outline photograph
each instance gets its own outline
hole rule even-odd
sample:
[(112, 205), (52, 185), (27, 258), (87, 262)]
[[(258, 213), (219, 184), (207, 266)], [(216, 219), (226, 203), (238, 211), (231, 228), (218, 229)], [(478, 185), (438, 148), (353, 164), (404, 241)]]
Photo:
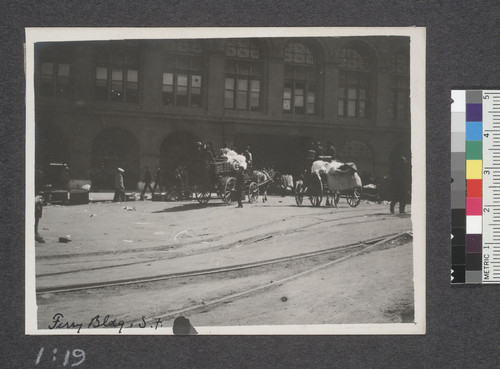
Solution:
[(425, 134), (425, 27), (351, 28), (26, 28), (26, 270), (26, 335), (204, 335), (425, 334), (426, 147)]

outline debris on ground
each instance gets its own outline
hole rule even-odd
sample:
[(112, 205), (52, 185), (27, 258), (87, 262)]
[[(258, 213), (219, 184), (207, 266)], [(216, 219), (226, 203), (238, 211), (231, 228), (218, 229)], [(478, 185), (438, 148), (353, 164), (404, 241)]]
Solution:
[(70, 235), (66, 235), (66, 236), (59, 237), (59, 239), (58, 239), (60, 243), (65, 243), (72, 242), (71, 237)]

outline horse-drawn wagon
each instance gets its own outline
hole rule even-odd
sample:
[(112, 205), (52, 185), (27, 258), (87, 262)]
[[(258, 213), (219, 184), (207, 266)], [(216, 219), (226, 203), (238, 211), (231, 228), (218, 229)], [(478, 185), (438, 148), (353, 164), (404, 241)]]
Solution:
[[(214, 163), (210, 163), (210, 170), (205, 172), (202, 176), (199, 177), (193, 189), (193, 193), (196, 200), (201, 204), (205, 204), (209, 202), (214, 193), (227, 204), (230, 205), (235, 201), (236, 185), (236, 177), (240, 168), (241, 163), (235, 161), (230, 162), (225, 159), (219, 159)], [(267, 173), (258, 171), (251, 171), (243, 169), (244, 188), (244, 192), (248, 197), (248, 202), (252, 203), (256, 202), (263, 187), (267, 186), (271, 180), (270, 176)], [(265, 187), (262, 193), (265, 195)]]
[(339, 201), (341, 197), (346, 198), (348, 204), (352, 207), (356, 207), (360, 202), (360, 197), (362, 186), (361, 180), (358, 174), (355, 164), (351, 163), (342, 163), (334, 161), (328, 162), (320, 160), (313, 163), (310, 171), (308, 170), (304, 175), (304, 179), (297, 181), (295, 188), (295, 199), (298, 206), (302, 205), (304, 197), (309, 197), (312, 205), (316, 207), (320, 206), (324, 196), (326, 199), (326, 205), (337, 207)]

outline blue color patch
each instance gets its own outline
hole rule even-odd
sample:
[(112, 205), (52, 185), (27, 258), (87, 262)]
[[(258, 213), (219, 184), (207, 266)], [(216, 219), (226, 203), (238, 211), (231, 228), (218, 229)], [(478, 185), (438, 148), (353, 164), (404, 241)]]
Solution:
[(469, 122), (473, 122), (482, 121), (482, 104), (472, 103), (467, 103), (466, 106), (466, 121)]
[(470, 121), (466, 122), (466, 140), (469, 141), (482, 141), (482, 122), (468, 122)]

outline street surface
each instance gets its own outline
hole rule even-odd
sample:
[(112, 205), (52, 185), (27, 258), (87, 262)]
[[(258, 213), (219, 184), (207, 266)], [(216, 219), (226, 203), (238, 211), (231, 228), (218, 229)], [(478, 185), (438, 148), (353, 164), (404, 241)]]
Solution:
[[(47, 243), (36, 245), (36, 277), (39, 329), (46, 329), (52, 323), (54, 314), (63, 313), (65, 320), (87, 322), (96, 315), (112, 317), (136, 324), (144, 318), (149, 322), (161, 317), (163, 327), (172, 327), (174, 317), (184, 315), (197, 326), (223, 326), (284, 324), (379, 323), (413, 322), (413, 295), (412, 238), (408, 236), (385, 242), (361, 253), (362, 242), (413, 230), (410, 215), (389, 214), (389, 205), (363, 201), (355, 208), (350, 208), (345, 199), (340, 200), (339, 207), (312, 207), (307, 198), (299, 208), (292, 197), (269, 196), (268, 203), (244, 204), (243, 210), (223, 203), (220, 199), (213, 199), (204, 207), (193, 201), (165, 202), (140, 201), (119, 203), (97, 202), (86, 205), (45, 207), (39, 230)], [(326, 253), (298, 258), (292, 257), (321, 250), (331, 250)], [(58, 238), (68, 236), (72, 242), (60, 243)], [(271, 259), (280, 259), (277, 263), (261, 264)]]

